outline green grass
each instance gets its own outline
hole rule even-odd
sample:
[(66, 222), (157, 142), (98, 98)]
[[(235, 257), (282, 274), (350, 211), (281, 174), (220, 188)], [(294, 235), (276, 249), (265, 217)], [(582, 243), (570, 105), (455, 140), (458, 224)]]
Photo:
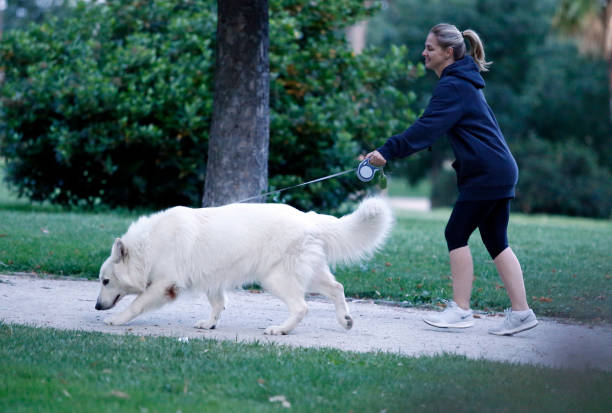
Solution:
[(429, 180), (423, 179), (418, 183), (413, 185), (409, 184), (407, 180), (400, 177), (394, 177), (390, 175), (388, 177), (388, 195), (394, 197), (429, 197), (431, 192), (431, 186)]
[[(295, 349), (282, 346), (193, 340), (183, 343), (174, 338), (161, 338), (107, 335), (96, 333), (61, 331), (0, 324), (0, 390), (1, 410), (13, 412), (115, 412), (119, 411), (246, 412), (286, 411), (303, 412), (429, 412), (433, 411), (474, 412), (527, 411), (550, 412), (609, 412), (612, 408), (612, 373), (553, 369), (486, 361), (473, 361), (460, 356), (410, 358), (386, 353), (352, 353), (333, 350)], [(291, 409), (285, 409), (277, 402), (270, 402), (270, 398), (282, 395), (291, 405)]]
[[(512, 214), (509, 228), (509, 241), (523, 267), (529, 303), (537, 314), (587, 320), (612, 320), (612, 263), (609, 258), (612, 247), (612, 221)], [(96, 278), (101, 264), (108, 255), (114, 238), (123, 234), (137, 214), (125, 212), (66, 212), (56, 206), (31, 204), (17, 198), (0, 185), (0, 272), (31, 272), (64, 275), (73, 275)], [(344, 284), (347, 296), (403, 302), (407, 305), (434, 305), (452, 294), (448, 256), (443, 233), (450, 210), (440, 209), (429, 213), (398, 212), (394, 230), (384, 249), (369, 261), (356, 266), (336, 268), (337, 279)], [(511, 304), (477, 231), (470, 240), (475, 266), (475, 279), (472, 301), (473, 309), (499, 311)]]

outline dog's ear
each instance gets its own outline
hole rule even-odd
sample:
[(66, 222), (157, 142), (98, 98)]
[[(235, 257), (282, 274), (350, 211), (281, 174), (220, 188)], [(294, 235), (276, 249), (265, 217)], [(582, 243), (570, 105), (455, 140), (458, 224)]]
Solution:
[(126, 259), (128, 254), (128, 251), (126, 247), (120, 238), (117, 238), (114, 243), (112, 248), (111, 255), (112, 258), (115, 263), (117, 263)]

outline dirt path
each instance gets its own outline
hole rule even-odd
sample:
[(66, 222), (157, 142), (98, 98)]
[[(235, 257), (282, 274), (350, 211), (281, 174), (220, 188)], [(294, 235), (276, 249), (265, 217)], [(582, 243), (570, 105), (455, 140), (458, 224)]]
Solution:
[(612, 372), (612, 325), (598, 326), (569, 325), (550, 319), (541, 319), (539, 327), (513, 337), (500, 337), (491, 335), (486, 332), (502, 319), (498, 316), (480, 316), (475, 327), (465, 330), (439, 330), (428, 326), (420, 320), (427, 311), (416, 309), (379, 305), (364, 301), (353, 301), (348, 304), (355, 322), (351, 331), (344, 331), (336, 321), (333, 304), (317, 297), (309, 299), (309, 313), (293, 332), (286, 336), (264, 336), (263, 331), (268, 325), (281, 323), (289, 313), (283, 303), (269, 294), (240, 291), (229, 293), (229, 302), (216, 330), (207, 331), (194, 329), (192, 325), (197, 321), (208, 316), (209, 307), (205, 298), (183, 295), (175, 302), (156, 311), (145, 314), (125, 326), (106, 326), (102, 320), (112, 313), (126, 307), (132, 299), (126, 298), (114, 309), (107, 312), (95, 311), (94, 306), (98, 291), (98, 282), (66, 279), (56, 280), (22, 275), (0, 275), (0, 320), (6, 323), (24, 324), (62, 329), (97, 331), (106, 333), (169, 336), (180, 338), (205, 338), (236, 341), (274, 343), (307, 347), (327, 347), (360, 352), (379, 351), (400, 353), (409, 356), (430, 355), (442, 353), (457, 353), (475, 359), (479, 358), (551, 366), (578, 368), (592, 367)]

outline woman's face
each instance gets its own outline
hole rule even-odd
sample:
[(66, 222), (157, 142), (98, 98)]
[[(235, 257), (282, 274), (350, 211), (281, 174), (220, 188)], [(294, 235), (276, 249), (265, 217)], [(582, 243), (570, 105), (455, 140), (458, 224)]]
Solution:
[(435, 72), (439, 77), (445, 67), (453, 63), (454, 61), (452, 48), (448, 48), (444, 49), (439, 45), (436, 37), (432, 32), (427, 37), (422, 55), (425, 59), (425, 67)]

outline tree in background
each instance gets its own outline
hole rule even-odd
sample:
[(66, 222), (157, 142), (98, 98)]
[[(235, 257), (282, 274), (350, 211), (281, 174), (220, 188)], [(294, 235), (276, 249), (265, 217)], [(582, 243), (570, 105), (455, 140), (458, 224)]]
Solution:
[(215, 69), (214, 108), (209, 143), (203, 206), (217, 206), (235, 202), (265, 192), (268, 182), (269, 113), (268, 0), (218, 0), (217, 34), (217, 49)]
[(583, 51), (587, 53), (594, 53), (598, 55), (602, 55), (607, 62), (608, 66), (609, 114), (609, 119), (612, 123), (612, 0), (560, 0), (554, 22), (555, 26), (564, 32), (580, 38)]

